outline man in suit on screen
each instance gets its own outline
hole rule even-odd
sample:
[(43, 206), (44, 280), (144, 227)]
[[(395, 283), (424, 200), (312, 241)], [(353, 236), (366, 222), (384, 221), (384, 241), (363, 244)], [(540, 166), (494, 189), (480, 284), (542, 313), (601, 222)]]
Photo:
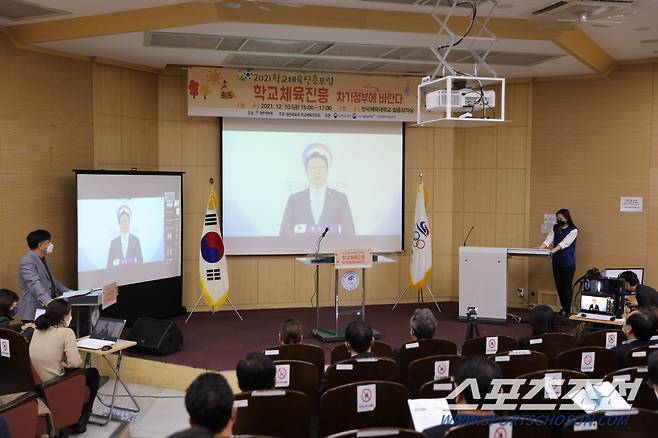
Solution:
[(313, 143), (306, 147), (302, 157), (308, 182), (308, 188), (293, 194), (288, 198), (281, 225), (279, 234), (283, 236), (289, 235), (321, 234), (327, 226), (331, 233), (345, 235), (354, 235), (355, 231), (352, 215), (347, 196), (343, 193), (327, 186), (327, 180), (332, 158), (330, 150), (323, 143)]
[(107, 268), (125, 265), (142, 264), (143, 260), (140, 242), (138, 237), (130, 233), (130, 225), (132, 217), (132, 210), (126, 205), (122, 205), (117, 212), (117, 218), (120, 232), (119, 236), (112, 240), (108, 254), (107, 264)]

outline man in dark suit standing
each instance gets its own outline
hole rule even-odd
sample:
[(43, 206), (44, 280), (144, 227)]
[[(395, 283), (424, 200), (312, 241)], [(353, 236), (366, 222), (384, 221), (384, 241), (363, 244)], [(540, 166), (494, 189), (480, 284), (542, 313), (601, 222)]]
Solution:
[(143, 260), (140, 242), (138, 237), (129, 233), (132, 214), (131, 210), (128, 206), (124, 205), (117, 210), (117, 216), (120, 232), (119, 236), (112, 240), (108, 254), (107, 268), (115, 267), (123, 265), (142, 264)]
[(657, 326), (657, 322), (655, 314), (650, 309), (641, 309), (631, 312), (628, 316), (621, 330), (626, 334), (627, 340), (611, 350), (617, 354), (618, 364), (619, 368), (623, 368), (625, 354), (632, 349), (649, 345), (651, 337), (655, 334)]
[(638, 303), (638, 307), (643, 308), (654, 307), (658, 307), (658, 291), (649, 286), (644, 285), (639, 283), (639, 280), (636, 274), (632, 271), (626, 271), (621, 273), (618, 278), (624, 280), (625, 288), (627, 291), (634, 292)]
[(319, 234), (323, 232), (325, 227), (329, 227), (331, 233), (345, 235), (355, 235), (353, 219), (347, 196), (343, 193), (328, 187), (326, 183), (331, 162), (331, 153), (325, 144), (313, 143), (304, 149), (303, 160), (309, 185), (307, 189), (290, 195), (284, 213), (279, 234), (283, 236), (290, 235)]
[(46, 260), (46, 255), (53, 253), (54, 245), (51, 241), (51, 235), (48, 231), (39, 229), (31, 232), (27, 236), (28, 251), (19, 261), (19, 284), (21, 292), (21, 298), (18, 304), (18, 317), (25, 322), (33, 322), (36, 309), (43, 309), (54, 298), (61, 296), (63, 292), (68, 291), (67, 287), (57, 281), (52, 274)]

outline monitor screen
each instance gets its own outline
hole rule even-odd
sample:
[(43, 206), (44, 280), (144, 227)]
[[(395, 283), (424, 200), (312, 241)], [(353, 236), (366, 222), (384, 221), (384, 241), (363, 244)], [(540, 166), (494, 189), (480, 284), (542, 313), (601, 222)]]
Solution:
[(377, 252), (397, 252), (402, 250), (403, 198), (403, 127), (402, 123), (232, 119), (224, 118), (222, 129), (222, 212), (223, 236), (227, 254), (237, 255), (258, 254), (305, 254), (315, 252), (318, 238), (328, 227), (320, 252), (332, 252), (341, 249), (371, 249)]
[(181, 276), (182, 174), (122, 173), (104, 173), (77, 173), (78, 288), (85, 289), (99, 287), (115, 281), (119, 286), (177, 276)]
[(610, 296), (598, 295), (582, 295), (581, 298), (580, 309), (587, 313), (614, 314), (614, 297)]

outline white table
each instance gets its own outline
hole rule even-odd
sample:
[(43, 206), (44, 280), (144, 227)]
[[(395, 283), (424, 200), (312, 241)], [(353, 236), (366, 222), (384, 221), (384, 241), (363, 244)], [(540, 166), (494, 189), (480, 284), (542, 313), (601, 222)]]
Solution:
[(508, 258), (512, 256), (537, 257), (549, 257), (551, 252), (547, 249), (519, 248), (489, 247), (466, 247), (462, 246), (459, 250), (459, 319), (465, 320), (468, 307), (478, 307), (478, 321), (486, 322), (505, 323), (507, 316), (507, 296)]

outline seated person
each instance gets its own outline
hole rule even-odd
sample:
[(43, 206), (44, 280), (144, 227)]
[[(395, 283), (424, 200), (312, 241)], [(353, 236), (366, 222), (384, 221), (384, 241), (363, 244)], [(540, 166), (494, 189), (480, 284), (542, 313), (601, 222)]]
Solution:
[[(437, 321), (430, 309), (426, 308), (416, 308), (410, 319), (410, 335), (412, 340), (432, 339), (435, 333), (437, 326)], [(399, 362), (400, 354), (400, 348), (396, 348), (392, 351), (392, 355), (395, 360)]]
[(523, 349), (529, 349), (529, 339), (532, 337), (544, 334), (558, 331), (556, 328), (555, 313), (548, 305), (537, 305), (530, 312), (529, 319), (532, 332), (531, 336), (519, 339), (519, 346)]
[(658, 398), (658, 350), (649, 355), (648, 360), (648, 372), (647, 379), (648, 379), (647, 383), (652, 386), (657, 398)]
[[(358, 320), (349, 323), (345, 330), (345, 345), (350, 355), (350, 358), (362, 358), (377, 357), (377, 355), (372, 352), (372, 347), (375, 341), (372, 330), (369, 324), (364, 321)], [(320, 382), (320, 394), (324, 393), (327, 387), (327, 376), (326, 371)]]
[(626, 319), (622, 327), (622, 331), (626, 334), (627, 340), (612, 349), (617, 355), (619, 368), (623, 368), (625, 354), (632, 349), (648, 345), (652, 336), (656, 333), (657, 324), (656, 315), (650, 310), (643, 308), (630, 313)]
[(276, 368), (272, 359), (259, 352), (252, 352), (247, 354), (245, 358), (239, 361), (236, 368), (236, 373), (239, 387), (242, 392), (261, 390), (273, 389), (275, 385), (275, 380)]
[(233, 393), (227, 381), (221, 374), (208, 372), (200, 375), (187, 387), (185, 398), (185, 406), (189, 416), (189, 423), (191, 427), (178, 433), (173, 434), (168, 438), (215, 438), (230, 437), (236, 416), (236, 410), (233, 406), (234, 398)]
[(14, 319), (17, 314), (19, 298), (15, 292), (7, 289), (0, 289), (0, 328), (12, 330), (18, 332), (22, 332), (35, 326), (31, 323), (23, 324), (22, 321)]
[(289, 318), (284, 321), (279, 328), (278, 337), (280, 345), (300, 344), (303, 339), (303, 328), (302, 323), (298, 320), (293, 318)]
[(625, 291), (635, 293), (639, 309), (640, 308), (658, 307), (658, 291), (649, 286), (639, 284), (639, 280), (636, 274), (631, 271), (626, 271), (618, 275), (618, 278), (624, 280)]
[[(467, 379), (472, 378), (476, 379), (478, 389), (480, 397), (476, 398), (473, 393), (471, 386), (467, 385), (461, 393), (456, 396), (455, 403), (459, 405), (466, 405), (471, 404), (475, 405), (492, 404), (496, 402), (492, 399), (486, 398), (493, 388), (493, 380), (502, 378), (502, 372), (498, 364), (482, 356), (473, 356), (469, 357), (465, 357), (457, 369), (454, 377), (456, 386), (460, 385)], [(458, 408), (455, 420), (455, 424), (465, 424), (489, 416), (495, 415), (494, 411), (484, 410), (479, 409), (473, 410), (461, 410)], [(441, 438), (453, 426), (441, 424), (422, 431), (428, 438)]]
[(594, 298), (592, 298), (592, 302), (587, 310), (600, 311), (600, 308), (598, 304), (596, 299)]
[[(64, 299), (53, 299), (46, 307), (46, 312), (34, 321), (36, 326), (29, 349), (30, 358), (36, 372), (44, 383), (54, 378), (64, 375), (69, 368), (79, 368), (83, 366), (83, 361), (78, 351), (76, 336), (73, 331), (68, 327), (72, 318), (70, 304)], [(84, 368), (86, 384), (90, 392), (90, 397), (83, 407), (78, 423), (73, 429), (76, 433), (84, 433), (92, 410), (99, 384), (99, 374), (96, 368)]]

